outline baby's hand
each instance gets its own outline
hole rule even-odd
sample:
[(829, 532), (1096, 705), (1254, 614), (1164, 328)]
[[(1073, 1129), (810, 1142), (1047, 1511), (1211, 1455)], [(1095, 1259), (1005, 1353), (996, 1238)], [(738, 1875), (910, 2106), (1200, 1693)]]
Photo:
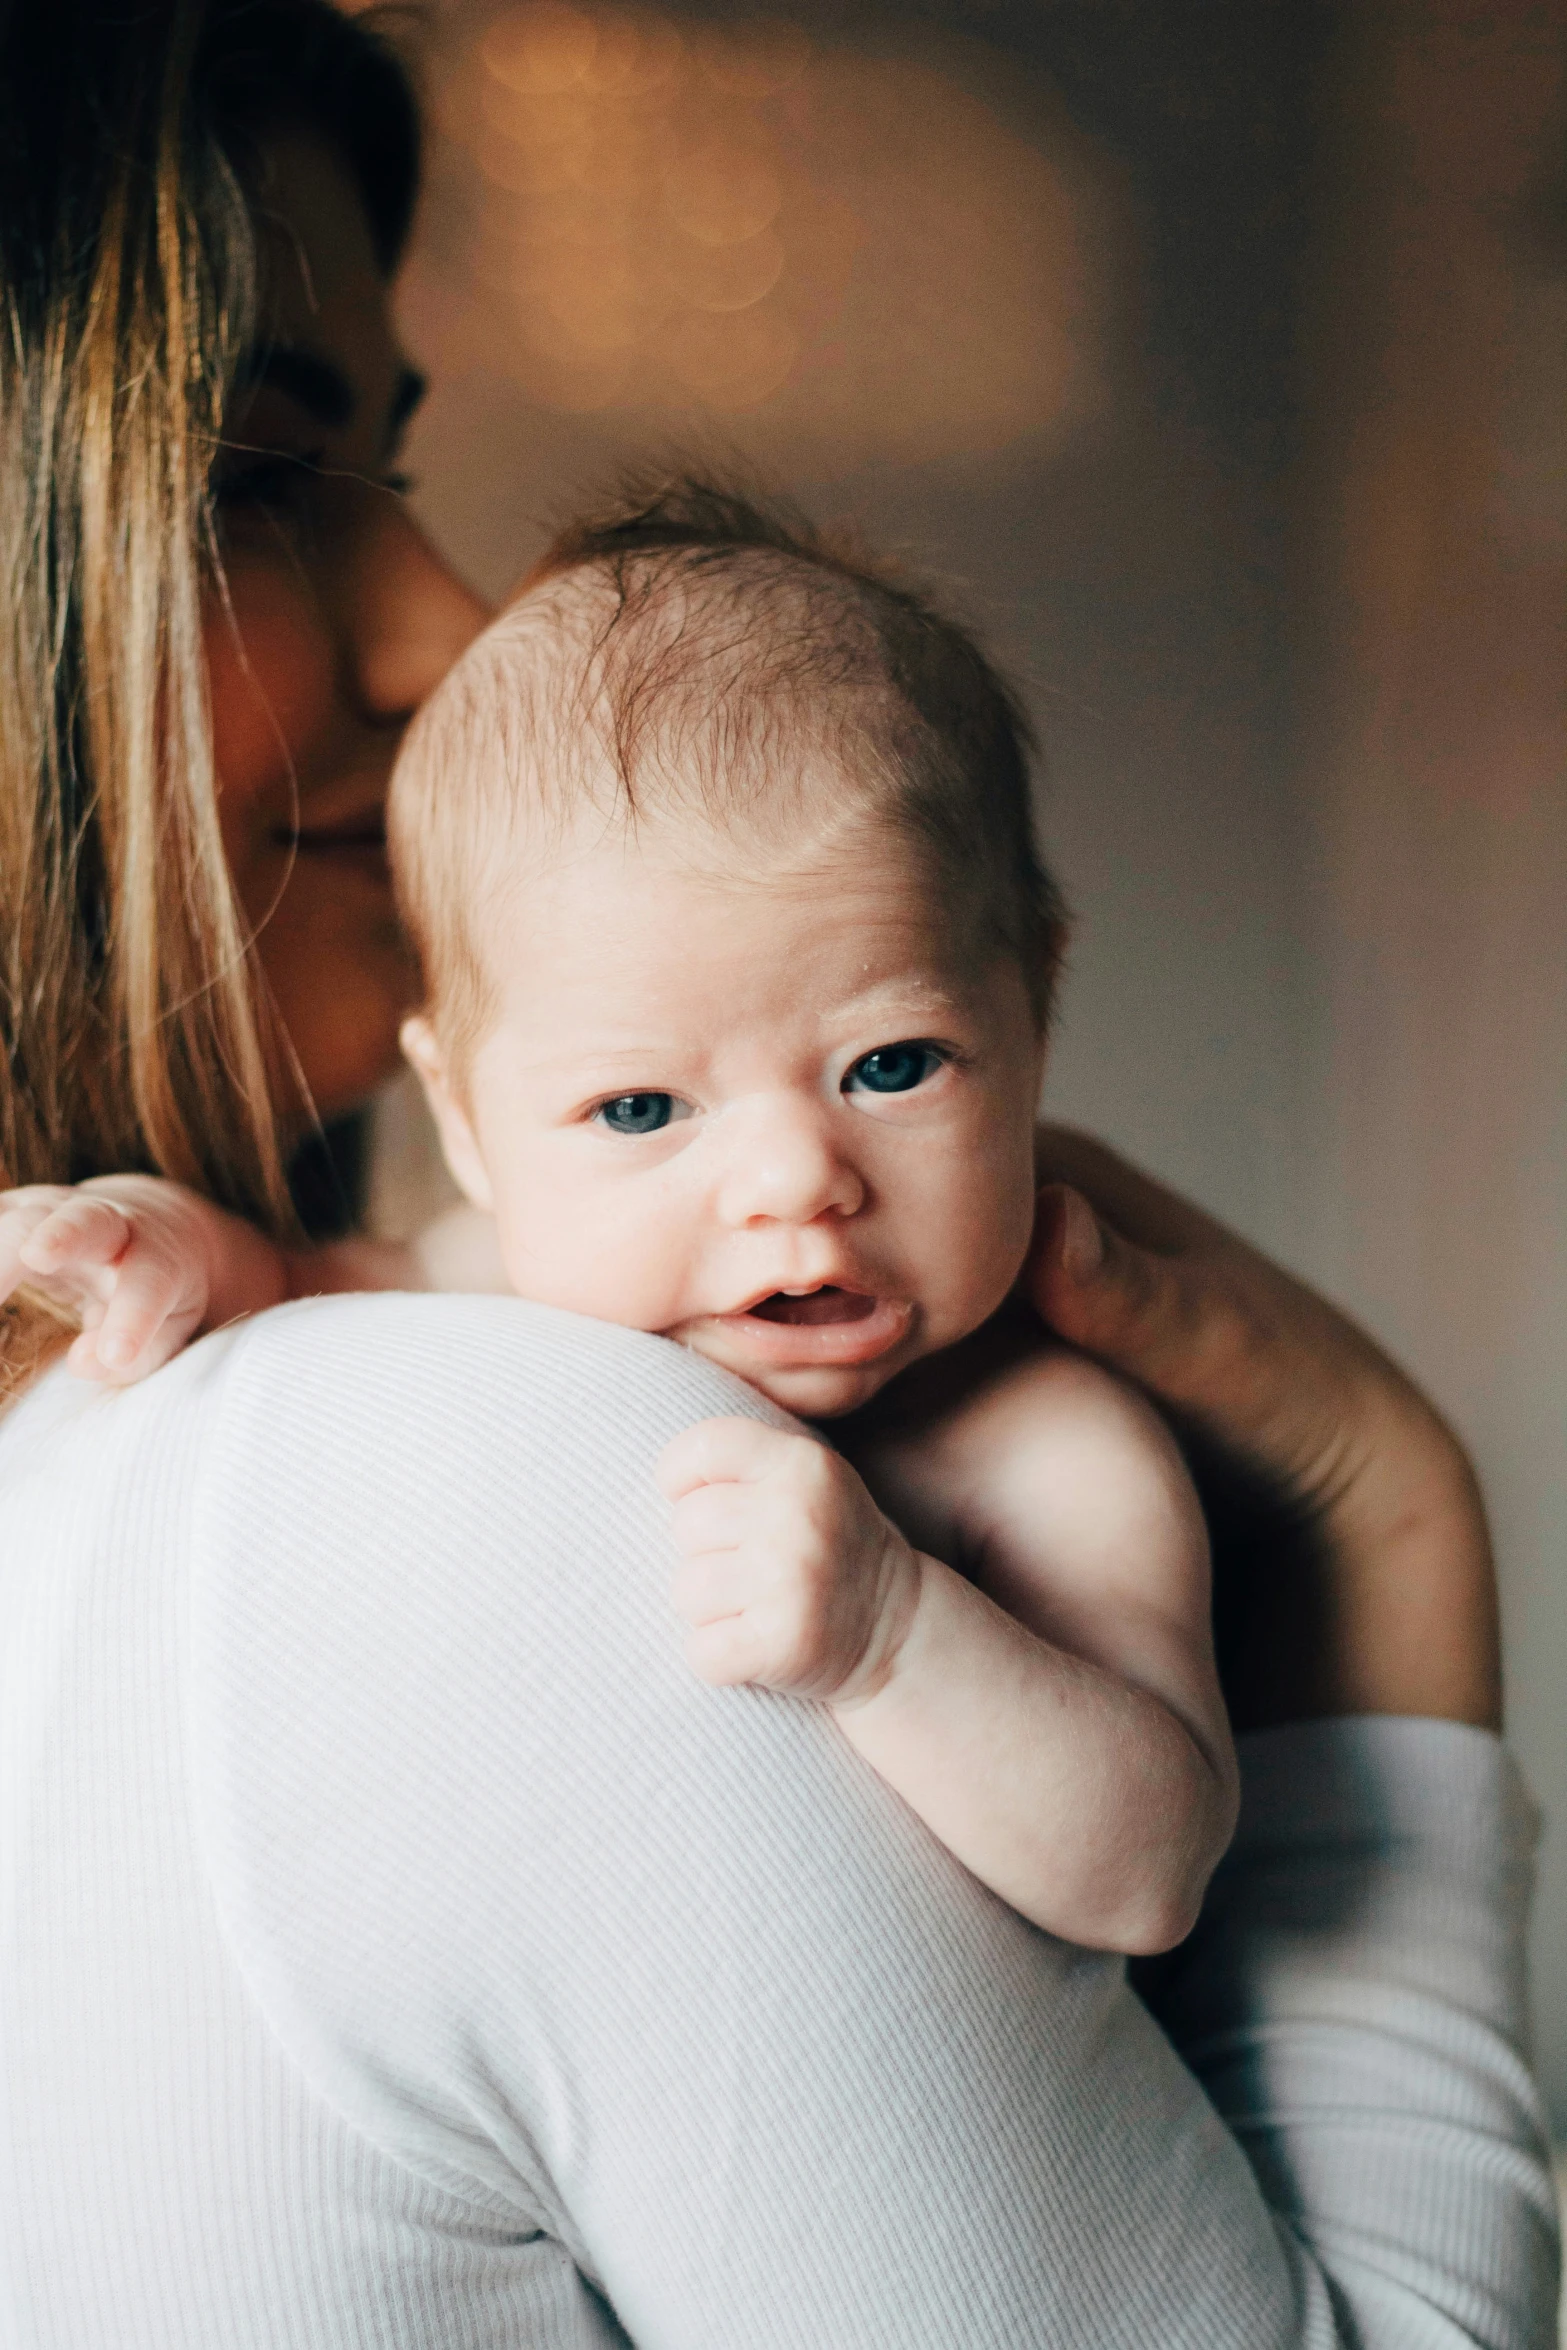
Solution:
[(656, 1469), (657, 1481), (674, 1506), (674, 1534), (685, 1558), (673, 1581), (673, 1604), (688, 1626), (687, 1658), (699, 1676), (716, 1684), (759, 1683), (806, 1698), (850, 1706), (884, 1686), (913, 1618), (921, 1587), (920, 1559), (901, 1534), (877, 1508), (863, 1482), (841, 1457), (814, 1439), (736, 1417), (711, 1419), (686, 1429), (667, 1447)]
[(126, 1385), (146, 1376), (174, 1356), (199, 1329), (208, 1310), (212, 1270), (211, 1233), (219, 1211), (182, 1187), (156, 1178), (128, 1176), (98, 1179), (75, 1187), (38, 1185), (0, 1193), (0, 1304), (25, 1282), (81, 1316), (82, 1327), (65, 1360), (82, 1377)]

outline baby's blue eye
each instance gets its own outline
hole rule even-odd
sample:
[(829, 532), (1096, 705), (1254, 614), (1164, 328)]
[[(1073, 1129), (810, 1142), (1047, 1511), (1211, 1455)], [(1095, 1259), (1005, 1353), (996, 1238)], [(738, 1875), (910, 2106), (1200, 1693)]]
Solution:
[(844, 1082), (844, 1090), (858, 1089), (885, 1095), (907, 1092), (918, 1087), (941, 1065), (941, 1057), (932, 1046), (919, 1042), (901, 1042), (866, 1054), (852, 1066)]
[(673, 1097), (666, 1092), (628, 1093), (601, 1104), (593, 1115), (615, 1133), (626, 1135), (641, 1135), (658, 1131), (670, 1123), (674, 1107)]

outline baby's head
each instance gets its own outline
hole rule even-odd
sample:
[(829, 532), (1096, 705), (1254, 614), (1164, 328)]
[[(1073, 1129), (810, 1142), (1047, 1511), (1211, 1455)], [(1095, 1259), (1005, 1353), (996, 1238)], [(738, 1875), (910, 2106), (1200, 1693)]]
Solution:
[(1004, 1299), (1024, 1260), (1033, 1209), (1032, 1133), (1062, 918), (1030, 825), (1027, 722), (973, 644), (920, 596), (835, 552), (789, 518), (686, 481), (569, 530), (420, 712), (394, 776), (390, 830), (401, 901), (422, 957), (427, 1002), (404, 1032), (462, 1189), (497, 1216), (507, 1274), (522, 1296), (682, 1339), (806, 1416), (852, 1410), (903, 1367), (975, 1329)]

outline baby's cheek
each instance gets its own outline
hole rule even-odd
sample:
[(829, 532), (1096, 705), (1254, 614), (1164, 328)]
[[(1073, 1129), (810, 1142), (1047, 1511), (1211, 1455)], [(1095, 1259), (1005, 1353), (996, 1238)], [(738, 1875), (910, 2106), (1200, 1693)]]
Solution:
[(503, 1259), (511, 1285), (521, 1297), (636, 1329), (663, 1332), (683, 1319), (682, 1286), (674, 1253), (656, 1231), (643, 1231), (620, 1207), (594, 1199), (581, 1185), (567, 1185), (545, 1197), (536, 1192), (498, 1205)]
[(977, 1187), (971, 1194), (951, 1202), (947, 1217), (929, 1228), (942, 1237), (933, 1244), (925, 1322), (926, 1352), (950, 1345), (975, 1330), (1000, 1308), (1022, 1271), (1032, 1234), (1034, 1203), (1031, 1183), (1006, 1190)]

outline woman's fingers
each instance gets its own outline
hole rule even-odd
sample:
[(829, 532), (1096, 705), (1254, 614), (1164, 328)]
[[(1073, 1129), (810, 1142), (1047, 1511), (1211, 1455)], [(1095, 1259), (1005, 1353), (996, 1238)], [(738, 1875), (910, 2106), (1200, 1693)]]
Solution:
[(1024, 1287), (1042, 1318), (1065, 1339), (1093, 1353), (1302, 1493), (1326, 1501), (1359, 1473), (1373, 1425), (1392, 1407), (1429, 1411), (1403, 1374), (1346, 1318), (1235, 1235), (1088, 1139), (1049, 1129), (1041, 1139), (1041, 1166), (1061, 1178), (1044, 1186)]
[[(1416, 1712), (1491, 1723), (1497, 1715), (1495, 1599), (1485, 1518), (1469, 1462), (1432, 1405), (1363, 1331), (1254, 1249), (1089, 1138), (1049, 1128), (1039, 1138), (1040, 1212), (1023, 1288), (1045, 1321), (1065, 1338), (1109, 1362), (1309, 1508), (1323, 1541), (1321, 1580), (1301, 1582), (1300, 1620), (1270, 1636), (1274, 1688), (1250, 1711), (1252, 1721), (1331, 1710)], [(1274, 1563), (1265, 1545), (1252, 1567)]]
[(1080, 1192), (1058, 1184), (1041, 1192), (1037, 1234), (1027, 1276), (1032, 1302), (1060, 1336), (1106, 1359), (1172, 1404), (1218, 1416), (1233, 1439), (1254, 1440), (1263, 1433), (1308, 1350), (1318, 1356), (1318, 1376), (1336, 1379), (1348, 1367), (1333, 1362), (1315, 1306), (1302, 1294), (1296, 1320), (1278, 1311), (1292, 1284), (1236, 1244), (1208, 1239), (1187, 1253), (1166, 1253), (1133, 1242), (1099, 1217)]
[(1165, 1187), (1092, 1136), (1062, 1125), (1045, 1124), (1036, 1132), (1035, 1165), (1039, 1185), (1065, 1184), (1081, 1193), (1129, 1241), (1164, 1254), (1175, 1254), (1231, 1239), (1224, 1227), (1177, 1193)]

